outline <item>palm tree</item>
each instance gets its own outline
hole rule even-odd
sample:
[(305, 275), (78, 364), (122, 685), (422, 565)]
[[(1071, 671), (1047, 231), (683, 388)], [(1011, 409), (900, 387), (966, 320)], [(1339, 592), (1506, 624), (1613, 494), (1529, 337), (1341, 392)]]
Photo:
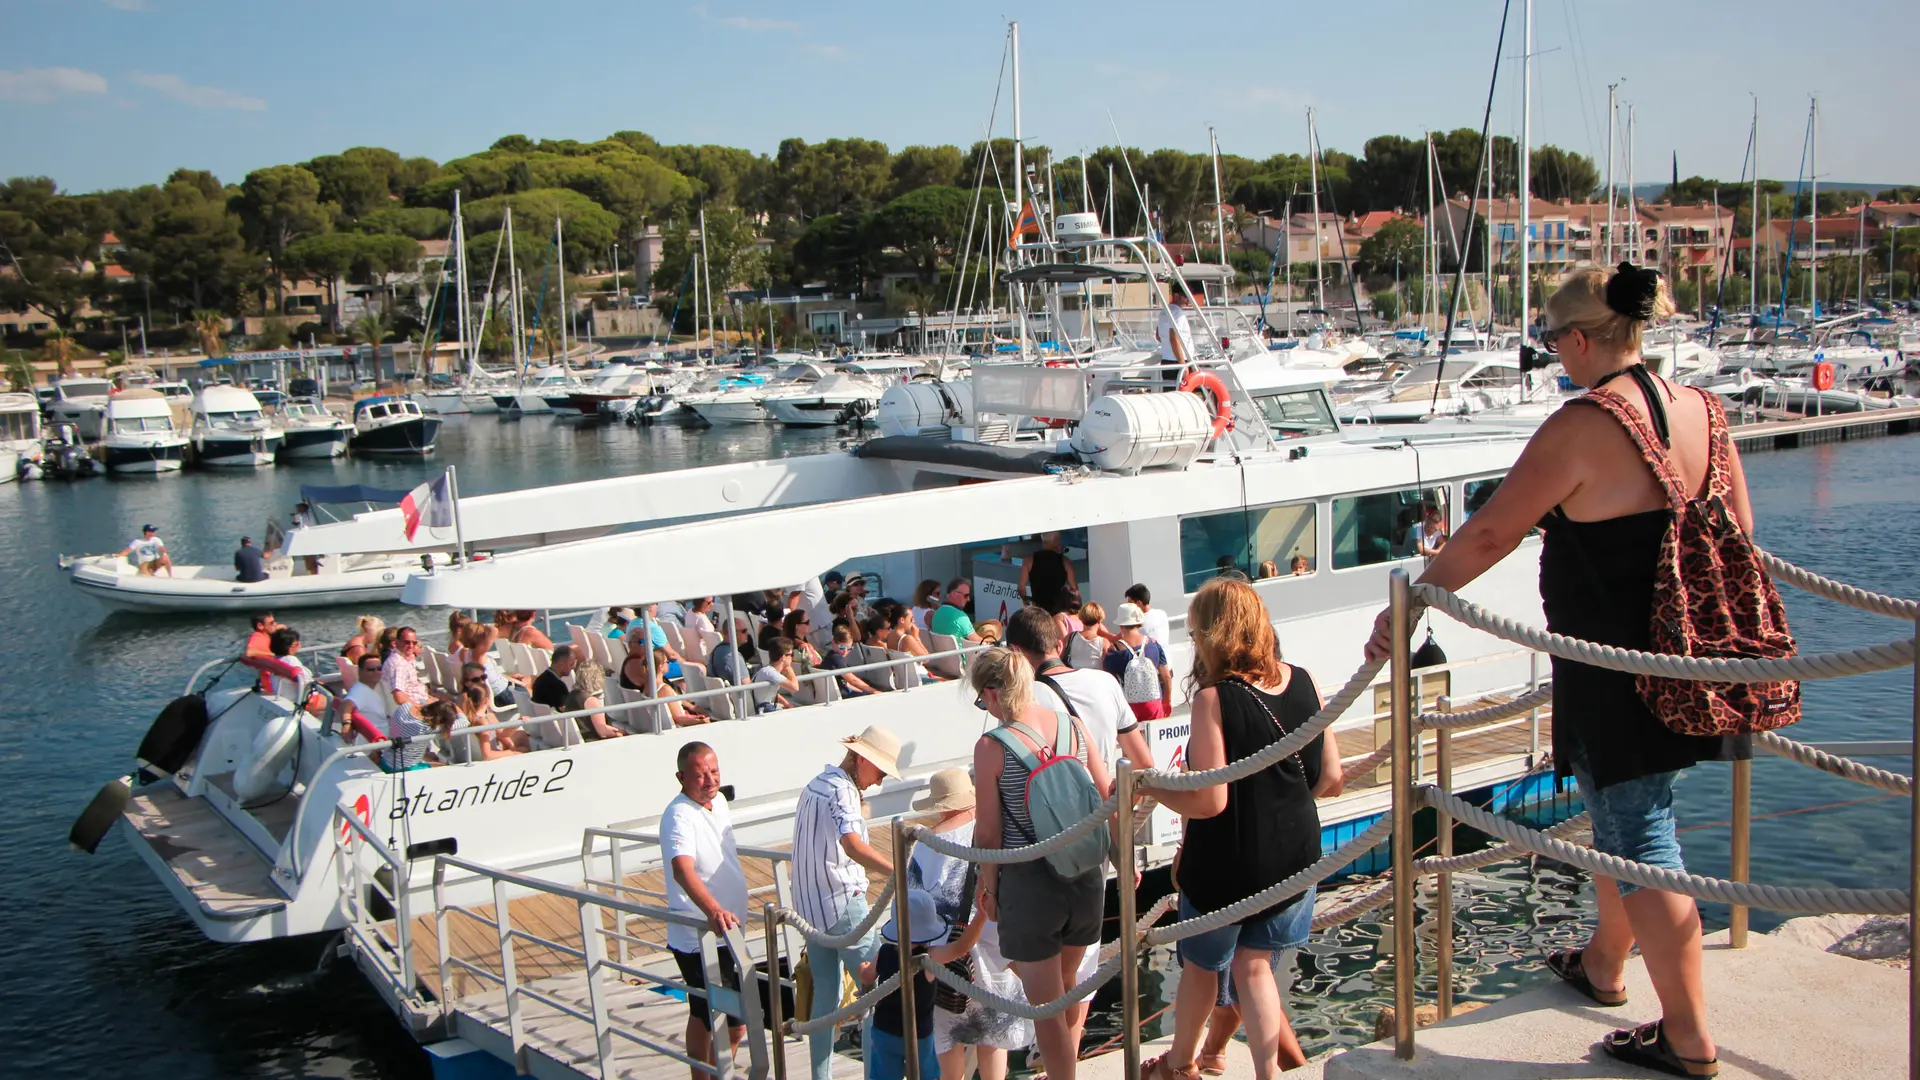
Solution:
[(208, 358), (224, 355), (222, 336), (226, 328), (226, 320), (218, 311), (202, 309), (194, 311), (192, 316), (194, 329), (199, 339), (202, 351)]
[(24, 350), (10, 349), (4, 352), (4, 370), (14, 392), (26, 392), (31, 390), (34, 380), (29, 356)]
[[(348, 328), (349, 337), (356, 343), (367, 345), (372, 359), (376, 382), (378, 373), (378, 346), (384, 342), (390, 331), (390, 324), (384, 312), (375, 311), (364, 315), (354, 320)], [(358, 374), (357, 357), (353, 365), (356, 378)]]
[(73, 375), (73, 361), (79, 356), (80, 348), (65, 329), (56, 329), (48, 335), (43, 345), (42, 352), (43, 359), (55, 363), (59, 375)]

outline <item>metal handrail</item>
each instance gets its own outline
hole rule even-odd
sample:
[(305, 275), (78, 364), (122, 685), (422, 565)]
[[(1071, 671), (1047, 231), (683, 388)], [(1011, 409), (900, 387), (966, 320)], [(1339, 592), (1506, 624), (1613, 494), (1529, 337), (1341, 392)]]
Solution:
[[(332, 829), (336, 859), (346, 861), (347, 873), (341, 877), (339, 885), (357, 937), (378, 924), (368, 916), (360, 898), (362, 889), (369, 889), (384, 897), (395, 911), (394, 946), (398, 967), (391, 975), (396, 989), (403, 997), (419, 1000), (413, 964), (411, 903), (405, 865), (347, 805), (335, 804), (334, 817), (347, 825), (346, 831), (336, 827)], [(366, 875), (360, 861), (349, 849), (350, 834), (358, 834), (366, 850), (374, 851), (393, 873), (393, 887), (383, 888), (375, 875)]]

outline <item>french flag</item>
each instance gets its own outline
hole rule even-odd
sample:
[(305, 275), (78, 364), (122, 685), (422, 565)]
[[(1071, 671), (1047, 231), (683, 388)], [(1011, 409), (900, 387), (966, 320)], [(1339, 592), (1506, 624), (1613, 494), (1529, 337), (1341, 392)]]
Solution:
[(445, 528), (454, 525), (453, 502), (448, 474), (443, 473), (440, 477), (416, 487), (400, 503), (406, 540), (412, 542), (418, 529), (423, 524), (429, 528)]

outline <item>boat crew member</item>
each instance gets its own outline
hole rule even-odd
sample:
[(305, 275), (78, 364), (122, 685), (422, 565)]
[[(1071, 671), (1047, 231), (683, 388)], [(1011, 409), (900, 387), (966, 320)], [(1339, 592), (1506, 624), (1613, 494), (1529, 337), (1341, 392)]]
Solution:
[(1023, 560), (1018, 587), (1019, 594), (1025, 603), (1043, 605), (1050, 613), (1059, 614), (1063, 609), (1059, 604), (1064, 589), (1078, 589), (1075, 571), (1064, 552), (1061, 534), (1056, 531), (1042, 534), (1039, 545)]
[(141, 537), (131, 541), (117, 556), (124, 557), (131, 555), (142, 576), (154, 576), (159, 569), (166, 569), (168, 577), (172, 577), (172, 564), (164, 542), (158, 534), (157, 527), (152, 524), (145, 524), (142, 529)]
[[(660, 821), (661, 845), (671, 868), (666, 884), (668, 910), (704, 918), (710, 931), (719, 936), (742, 925), (746, 917), (749, 891), (737, 850), (728, 800), (721, 790), (721, 775), (716, 752), (704, 742), (685, 743), (677, 755), (678, 794), (670, 801)], [(667, 942), (685, 985), (699, 991), (707, 987), (697, 928), (676, 923), (668, 925)], [(685, 1043), (688, 1057), (710, 1063), (714, 1062), (709, 1004), (703, 994), (689, 993)], [(727, 989), (740, 990), (740, 973), (736, 959), (723, 936), (717, 944), (718, 966)], [(745, 1025), (740, 1017), (729, 1017), (729, 1040), (735, 1052), (745, 1035)], [(695, 1067), (692, 1080), (704, 1080), (704, 1071)]]
[(255, 583), (268, 580), (269, 575), (265, 567), (264, 555), (259, 548), (254, 547), (249, 536), (243, 536), (233, 558), (233, 564), (237, 574), (237, 581), (244, 583)]
[[(874, 724), (860, 734), (842, 740), (843, 758), (810, 781), (796, 808), (792, 878), (795, 910), (810, 924), (833, 936), (849, 934), (867, 915), (868, 872), (889, 877), (894, 870), (889, 858), (870, 844), (860, 792), (879, 785), (887, 777), (899, 778), (897, 734)], [(876, 957), (878, 943), (871, 929), (857, 941), (841, 949), (809, 948), (814, 987), (812, 1015), (823, 1015), (838, 1008), (843, 968), (853, 970)], [(811, 1080), (831, 1080), (831, 1054), (835, 1033), (830, 1027), (809, 1034)]]
[[(317, 523), (308, 502), (302, 501), (297, 504), (291, 517), (291, 527), (296, 530), (311, 527)], [(303, 558), (308, 574), (317, 574), (319, 570), (319, 560), (317, 556), (309, 555)]]
[(1174, 390), (1196, 358), (1188, 313), (1194, 308), (1194, 300), (1176, 271), (1167, 284), (1168, 304), (1160, 310), (1157, 317), (1156, 334), (1161, 349), (1160, 364), (1178, 367), (1163, 367), (1160, 373), (1162, 381), (1168, 390)]

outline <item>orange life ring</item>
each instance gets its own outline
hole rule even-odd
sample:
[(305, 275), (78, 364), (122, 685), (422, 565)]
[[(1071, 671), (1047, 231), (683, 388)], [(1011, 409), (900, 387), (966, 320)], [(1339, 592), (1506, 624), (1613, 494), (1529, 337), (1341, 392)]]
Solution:
[(1824, 391), (1831, 389), (1835, 383), (1835, 370), (1832, 364), (1827, 362), (1815, 363), (1813, 368), (1811, 381), (1815, 390)]
[(1180, 392), (1191, 392), (1211, 395), (1214, 415), (1210, 441), (1216, 441), (1234, 427), (1232, 400), (1224, 383), (1218, 376), (1206, 371), (1194, 371), (1185, 376), (1179, 387)]

